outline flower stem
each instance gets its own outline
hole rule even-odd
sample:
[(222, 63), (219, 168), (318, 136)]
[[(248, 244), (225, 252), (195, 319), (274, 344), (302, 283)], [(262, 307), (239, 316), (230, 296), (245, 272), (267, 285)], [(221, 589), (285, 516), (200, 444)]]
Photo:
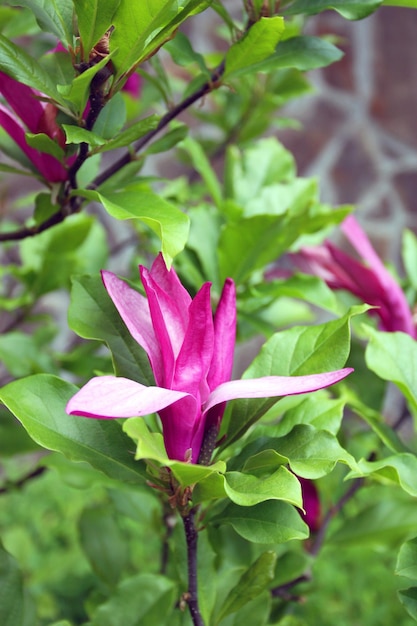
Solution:
[(200, 613), (198, 601), (197, 565), (197, 547), (198, 533), (194, 523), (195, 509), (191, 509), (187, 514), (183, 516), (183, 520), (187, 549), (188, 583), (188, 590), (186, 598), (192, 621), (194, 626), (205, 626)]

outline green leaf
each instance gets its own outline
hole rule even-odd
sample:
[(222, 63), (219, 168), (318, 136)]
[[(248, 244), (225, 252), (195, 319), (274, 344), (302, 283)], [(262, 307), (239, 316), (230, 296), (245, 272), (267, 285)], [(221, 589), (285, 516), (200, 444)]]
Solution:
[(188, 125), (175, 121), (171, 122), (170, 129), (160, 138), (156, 140), (146, 149), (145, 154), (147, 155), (160, 153), (171, 149), (186, 137), (189, 130)]
[(124, 130), (120, 132), (113, 138), (107, 140), (104, 144), (93, 149), (91, 153), (99, 153), (124, 147), (136, 141), (150, 131), (155, 129), (158, 125), (160, 117), (156, 115), (151, 115), (133, 124)]
[(113, 510), (109, 505), (104, 504), (84, 509), (79, 520), (80, 543), (95, 573), (106, 583), (111, 587), (116, 586), (128, 561), (128, 545), (116, 521)]
[(283, 435), (291, 431), (296, 425), (305, 424), (309, 424), (319, 430), (324, 430), (336, 435), (339, 430), (343, 416), (345, 401), (343, 398), (332, 399), (328, 397), (327, 391), (310, 394), (306, 397), (302, 398), (291, 398), (297, 401), (295, 406), (286, 410), (282, 419), (273, 432)]
[(399, 600), (402, 604), (411, 617), (417, 622), (417, 587), (411, 587), (411, 588), (404, 590), (398, 591)]
[(101, 137), (97, 135), (93, 132), (77, 126), (64, 124), (62, 126), (66, 136), (66, 144), (73, 144), (88, 143), (92, 148), (105, 144), (106, 140)]
[(35, 134), (31, 133), (26, 133), (25, 136), (27, 144), (30, 146), (41, 152), (49, 154), (53, 156), (57, 159), (62, 161), (64, 158), (64, 151), (59, 144), (46, 134), (42, 133)]
[(27, 7), (34, 15), (42, 30), (52, 33), (67, 45), (73, 45), (73, 26), (72, 22), (73, 14), (73, 5), (72, 0), (20, 0), (11, 2), (9, 0), (9, 4)]
[(120, 3), (120, 0), (107, 0), (103, 2), (99, 0), (73, 0), (75, 9), (81, 42), (84, 62), (89, 59), (89, 54), (94, 46), (106, 32), (112, 24), (114, 15)]
[(77, 194), (81, 195), (91, 200), (98, 200), (112, 217), (123, 220), (128, 219), (138, 219), (143, 222), (161, 238), (162, 252), (166, 263), (169, 268), (173, 259), (184, 247), (189, 233), (189, 218), (173, 204), (167, 201), (140, 183), (131, 185), (125, 190), (104, 195), (98, 192), (83, 190), (77, 190)]
[(166, 43), (164, 47), (170, 54), (177, 65), (186, 66), (195, 63), (204, 75), (206, 75), (207, 79), (210, 77), (210, 72), (206, 65), (204, 58), (201, 54), (196, 52), (192, 47), (191, 42), (185, 34), (178, 31), (174, 38)]
[(415, 501), (409, 499), (405, 500), (394, 496), (391, 488), (385, 495), (384, 500), (366, 507), (356, 515), (347, 517), (341, 525), (327, 540), (329, 544), (346, 547), (364, 545), (369, 546), (381, 546), (384, 550), (389, 545), (395, 545), (402, 542), (415, 532), (417, 521), (417, 514)]
[(388, 6), (398, 6), (408, 8), (417, 8), (417, 0), (383, 0), (381, 5)]
[(181, 148), (184, 148), (190, 156), (195, 169), (202, 177), (213, 200), (217, 207), (220, 207), (222, 203), (222, 190), (218, 178), (209, 161), (203, 149), (199, 143), (191, 137), (187, 137), (181, 144)]
[(257, 64), (253, 69), (258, 72), (266, 72), (275, 71), (282, 68), (294, 68), (305, 71), (327, 66), (340, 60), (343, 56), (343, 52), (330, 42), (318, 37), (308, 36), (299, 36), (287, 39), (279, 43), (274, 53), (269, 57)]
[(309, 15), (313, 15), (320, 12), (330, 9), (334, 9), (347, 19), (352, 20), (361, 19), (368, 16), (378, 8), (381, 4), (383, 0), (296, 0), (290, 4), (290, 6), (285, 8), (284, 15), (294, 15), (302, 13)]
[(395, 573), (397, 575), (409, 578), (413, 580), (417, 580), (417, 538), (415, 537), (402, 545), (398, 554)]
[(248, 541), (258, 543), (282, 543), (294, 539), (304, 539), (308, 537), (308, 528), (301, 518), (298, 512), (289, 504), (274, 500), (270, 500), (251, 507), (241, 507), (233, 503), (229, 504), (219, 515), (209, 521), (215, 525), (222, 524), (230, 524), (238, 534)]
[[(407, 277), (413, 288), (417, 290), (417, 277), (415, 269), (417, 266), (417, 237), (412, 231), (405, 229), (403, 233), (402, 248), (402, 256), (405, 268), (407, 273)], [(417, 6), (417, 0), (416, 1), (416, 8)]]
[(407, 399), (410, 409), (417, 419), (417, 369), (415, 365), (417, 362), (417, 342), (407, 334), (399, 332), (382, 332), (374, 330), (367, 326), (366, 331), (370, 338), (365, 354), (367, 366), (381, 378), (395, 383)]
[(74, 461), (85, 461), (108, 476), (125, 482), (142, 484), (144, 473), (143, 465), (134, 460), (130, 451), (132, 442), (122, 431), (119, 423), (108, 420), (97, 420), (67, 415), (65, 408), (68, 401), (78, 390), (78, 388), (51, 375), (40, 374), (11, 382), (0, 390), (0, 399), (25, 427), (31, 437), (40, 445), (47, 449), (61, 452), (68, 458)]
[(70, 85), (58, 85), (58, 92), (64, 97), (66, 101), (70, 102), (80, 118), (83, 113), (89, 97), (91, 81), (98, 72), (108, 63), (113, 54), (109, 54), (100, 61), (75, 77)]
[(46, 339), (50, 339), (50, 337), (45, 337), (45, 333), (31, 333), (30, 335), (19, 331), (12, 331), (0, 335), (0, 361), (14, 377), (18, 378), (35, 373), (45, 372), (54, 373), (54, 366), (53, 361), (47, 350), (45, 350), (43, 345)]
[[(275, 462), (276, 466), (288, 463), (295, 474), (310, 479), (317, 479), (331, 472), (338, 462), (342, 462), (356, 469), (357, 465), (352, 455), (342, 448), (335, 436), (325, 430), (317, 430), (312, 426), (301, 424), (295, 426), (287, 435), (278, 438), (258, 437), (242, 451), (242, 457), (247, 459), (244, 467), (245, 471), (253, 471), (254, 465), (265, 461), (265, 453), (271, 466)], [(239, 460), (238, 456), (235, 462)]]
[(261, 554), (256, 560), (241, 577), (237, 584), (229, 593), (216, 619), (216, 623), (221, 621), (225, 617), (239, 610), (249, 602), (260, 595), (263, 591), (267, 589), (274, 577), (274, 572), (277, 556), (275, 552), (269, 551)]
[(91, 217), (80, 214), (68, 217), (64, 222), (39, 234), (35, 237), (26, 239), (21, 245), (20, 252), (24, 265), (22, 273), (31, 293), (35, 296), (39, 296), (59, 288), (69, 287), (71, 274), (92, 271), (97, 273), (106, 261), (106, 241), (103, 227)]
[(356, 469), (349, 473), (348, 478), (354, 478), (362, 476), (370, 476), (379, 479), (383, 482), (398, 484), (405, 491), (414, 497), (417, 497), (417, 457), (410, 453), (401, 453), (376, 461), (367, 461), (363, 459), (358, 462)]
[(70, 305), (68, 315), (68, 322), (71, 329), (83, 338), (99, 340), (106, 343), (113, 355), (113, 362), (116, 374), (147, 385), (154, 385), (154, 379), (146, 353), (131, 336), (103, 285), (100, 276), (82, 276), (73, 278)]
[(142, 418), (129, 418), (124, 424), (124, 430), (137, 444), (135, 459), (143, 459), (156, 461), (163, 467), (169, 467), (180, 485), (184, 487), (194, 485), (213, 475), (217, 475), (225, 472), (226, 466), (224, 462), (220, 461), (210, 466), (206, 466), (175, 461), (168, 458), (165, 449), (162, 434), (151, 432)]
[(384, 421), (384, 417), (378, 412), (361, 402), (356, 396), (352, 389), (350, 388), (344, 390), (343, 396), (346, 398), (348, 403), (353, 409), (372, 429), (377, 435), (383, 443), (386, 446), (393, 452), (409, 452), (409, 449), (393, 429)]
[(4, 550), (0, 544), (0, 623), (4, 626), (25, 626), (25, 607), (23, 585), (23, 577), (14, 558)]
[(233, 76), (252, 71), (252, 67), (273, 54), (284, 30), (284, 21), (282, 17), (273, 17), (269, 18), (263, 17), (251, 26), (248, 32), (238, 41), (231, 46), (227, 52), (225, 62), (225, 70), (223, 76), (224, 80)]
[(253, 506), (267, 500), (282, 500), (301, 508), (302, 508), (302, 501), (301, 488), (299, 482), (295, 476), (284, 467), (280, 466), (275, 472), (268, 476), (264, 477), (258, 477), (249, 473), (233, 472), (227, 472), (225, 476), (225, 492), (232, 502), (241, 506)]
[(121, 0), (120, 4), (112, 21), (115, 29), (110, 39), (111, 50), (117, 48), (118, 52), (115, 61), (118, 76), (126, 73), (145, 58), (148, 48), (164, 28), (177, 14), (178, 4), (177, 0), (152, 0), (152, 2), (137, 2), (133, 3), (129, 0)]
[(0, 70), (4, 72), (16, 80), (43, 93), (60, 102), (62, 100), (59, 95), (53, 80), (37, 61), (21, 48), (0, 34)]
[[(351, 316), (367, 311), (366, 305), (353, 308), (342, 318), (321, 325), (309, 327), (295, 327), (275, 334), (264, 344), (260, 352), (249, 367), (243, 374), (243, 378), (257, 378), (270, 375), (287, 376), (326, 372), (339, 369), (343, 367), (349, 354), (350, 346), (350, 331), (349, 324)], [(231, 407), (223, 420), (221, 432), (227, 434), (226, 446), (237, 439), (270, 408), (276, 403), (276, 399), (255, 400), (250, 399), (232, 401)]]
[(95, 612), (91, 621), (91, 626), (139, 626), (154, 626), (158, 624), (165, 624), (174, 604), (176, 589), (173, 581), (163, 576), (142, 573), (123, 580), (117, 588), (115, 593), (103, 604), (101, 604)]

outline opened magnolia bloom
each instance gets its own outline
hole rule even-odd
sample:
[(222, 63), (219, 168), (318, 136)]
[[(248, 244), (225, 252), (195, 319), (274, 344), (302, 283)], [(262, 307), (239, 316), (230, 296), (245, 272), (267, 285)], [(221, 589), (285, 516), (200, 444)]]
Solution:
[(68, 414), (105, 419), (141, 416), (157, 412), (161, 418), (165, 448), (170, 459), (197, 463), (204, 435), (210, 429), (219, 427), (227, 401), (239, 398), (253, 398), (276, 397), (310, 392), (336, 383), (353, 371), (347, 368), (327, 373), (294, 377), (271, 376), (255, 379), (231, 380), (236, 327), (236, 298), (234, 281), (226, 279), (214, 317), (211, 310), (210, 283), (205, 283), (193, 299), (182, 285), (175, 271), (166, 267), (163, 257), (159, 254), (150, 270), (140, 266), (140, 273), (147, 299), (111, 272), (102, 272), (103, 282), (111, 298), (132, 336), (147, 353), (155, 378), (156, 386), (147, 387), (134, 381), (110, 375), (93, 378), (68, 402), (67, 409)]

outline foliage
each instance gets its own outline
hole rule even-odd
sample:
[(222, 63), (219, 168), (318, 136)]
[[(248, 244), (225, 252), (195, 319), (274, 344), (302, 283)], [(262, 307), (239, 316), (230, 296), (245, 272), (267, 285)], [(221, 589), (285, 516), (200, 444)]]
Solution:
[[(0, 349), (0, 493), (0, 623), (6, 626), (188, 626), (352, 624), (359, 612), (367, 625), (396, 622), (406, 626), (417, 621), (416, 510), (417, 487), (415, 325), (417, 238), (405, 230), (402, 255), (406, 276), (401, 283), (383, 265), (346, 205), (332, 207), (321, 202), (317, 180), (298, 176), (294, 159), (278, 140), (279, 128), (293, 122), (283, 118), (282, 105), (309, 92), (308, 70), (336, 63), (343, 55), (331, 39), (306, 35), (309, 16), (330, 10), (349, 20), (363, 19), (386, 4), (416, 8), (415, 1), (349, 0), (250, 0), (242, 2), (240, 17), (219, 0), (158, 0), (132, 3), (128, 0), (7, 0), (0, 9), (0, 172), (6, 207), (1, 226)], [(238, 380), (230, 380), (235, 336), (238, 343), (260, 338), (262, 347)], [(218, 25), (218, 49), (201, 50), (192, 34), (197, 21), (209, 17)], [(339, 227), (362, 258), (358, 261), (328, 242), (307, 250), (304, 244), (321, 241)], [(396, 392), (398, 415), (384, 415), (386, 397)]]

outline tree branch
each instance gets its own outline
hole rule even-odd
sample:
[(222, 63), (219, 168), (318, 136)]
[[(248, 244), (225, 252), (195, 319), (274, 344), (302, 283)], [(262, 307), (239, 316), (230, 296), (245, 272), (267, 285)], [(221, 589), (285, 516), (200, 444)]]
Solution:
[(192, 621), (194, 626), (205, 626), (200, 613), (198, 601), (197, 568), (197, 547), (198, 533), (194, 523), (195, 509), (191, 509), (186, 515), (182, 517), (183, 521), (187, 548), (188, 583), (188, 589), (184, 599), (188, 605)]

